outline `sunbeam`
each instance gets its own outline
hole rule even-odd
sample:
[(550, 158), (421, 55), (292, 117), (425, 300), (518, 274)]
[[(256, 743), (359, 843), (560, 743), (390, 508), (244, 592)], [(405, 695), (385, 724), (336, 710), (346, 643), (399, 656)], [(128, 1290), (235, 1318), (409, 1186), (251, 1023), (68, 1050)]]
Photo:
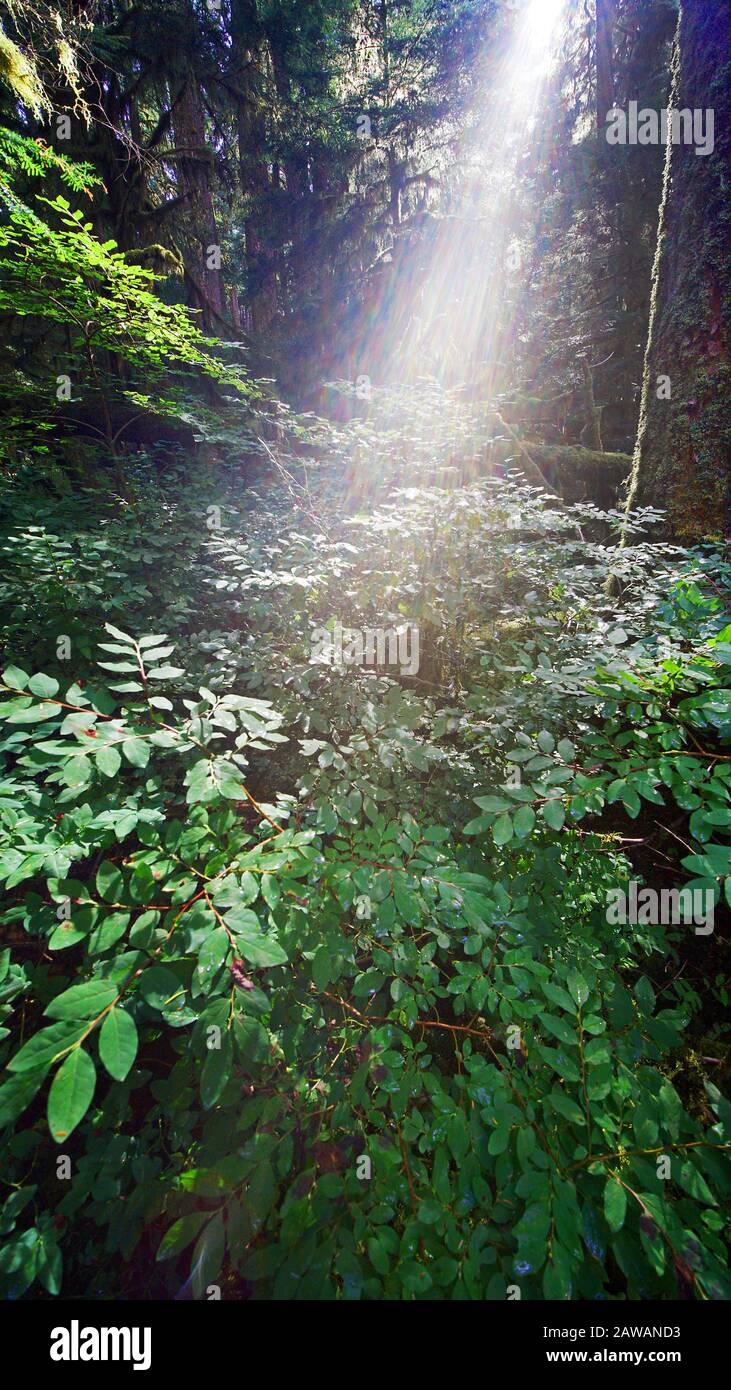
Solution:
[(567, 0), (532, 0), (507, 16), (504, 31), (484, 55), (478, 90), (486, 95), (468, 112), (459, 152), (460, 182), (452, 187), (450, 210), (430, 228), (431, 237), (416, 239), (412, 251), (409, 239), (397, 237), (394, 266), (389, 288), (374, 309), (372, 328), (363, 347), (363, 371), (385, 380), (398, 380), (431, 373), (447, 384), (473, 373), (499, 375), (502, 355), (509, 350), (510, 326), (505, 321), (505, 303), (521, 269), (520, 240), (520, 211), (515, 205), (516, 172), (531, 150), (534, 130), (566, 18)]
[[(237, 1354), (242, 1373), (276, 1318), (279, 1375), (298, 1373), (307, 1337), (336, 1375), (344, 1320), (366, 1359), (379, 1301), (413, 1329), (417, 1305), (478, 1305), (489, 1348), (530, 1378), (552, 1363), (680, 1363), (699, 1380), (726, 1322), (731, 1138), (728, 925), (731, 902), (731, 0), (0, 0), (0, 1321), (5, 1355), (20, 1347), (26, 1377), (92, 1362), (209, 1384)], [(473, 1328), (447, 1322), (454, 1365)]]

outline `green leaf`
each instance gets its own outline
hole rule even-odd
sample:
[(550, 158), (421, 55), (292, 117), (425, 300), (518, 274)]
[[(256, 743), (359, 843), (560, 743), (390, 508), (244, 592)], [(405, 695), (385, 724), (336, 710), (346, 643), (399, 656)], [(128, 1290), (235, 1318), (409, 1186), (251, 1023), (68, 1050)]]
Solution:
[(387, 1275), (390, 1267), (389, 1254), (383, 1239), (380, 1237), (372, 1237), (367, 1240), (367, 1250), (370, 1261), (377, 1273), (383, 1277)]
[(62, 712), (62, 706), (45, 700), (26, 709), (18, 710), (7, 717), (7, 723), (13, 725), (26, 725), (45, 721), (55, 717)]
[(496, 821), (492, 831), (494, 843), (499, 847), (503, 846), (512, 840), (513, 836), (513, 825), (510, 815), (503, 814)]
[(161, 1261), (178, 1256), (197, 1236), (202, 1226), (209, 1218), (209, 1211), (195, 1211), (187, 1214), (178, 1219), (167, 1231), (161, 1242), (156, 1255), (156, 1261)]
[(154, 670), (148, 672), (148, 679), (162, 680), (173, 679), (185, 674), (184, 668), (180, 668), (169, 666), (162, 666)]
[(695, 1200), (714, 1206), (718, 1204), (706, 1181), (698, 1170), (689, 1162), (685, 1162), (681, 1167), (676, 1180), (682, 1188), (690, 1194)]
[(551, 1256), (545, 1268), (543, 1278), (543, 1295), (546, 1300), (570, 1300), (572, 1289), (572, 1270), (573, 1262), (569, 1253), (554, 1240), (552, 1247)]
[(43, 674), (38, 674), (31, 677), (28, 683), (28, 689), (35, 695), (45, 698), (50, 698), (56, 695), (59, 689), (59, 683), (56, 679)]
[(542, 980), (540, 988), (550, 1002), (556, 1004), (562, 1009), (574, 1015), (575, 1010), (575, 1002), (567, 992), (567, 991), (553, 984), (549, 981)]
[(61, 1290), (63, 1262), (61, 1250), (55, 1242), (44, 1236), (38, 1243), (36, 1262), (36, 1277), (51, 1295), (57, 1296)]
[(519, 838), (526, 838), (531, 834), (536, 822), (536, 817), (535, 812), (531, 806), (526, 805), (521, 807), (515, 814), (513, 818), (513, 827), (515, 835)]
[(204, 1109), (209, 1109), (219, 1098), (230, 1076), (233, 1057), (233, 1047), (230, 1033), (226, 1031), (221, 1034), (221, 1047), (208, 1049), (201, 1073), (200, 1088), (201, 1099)]
[(566, 983), (573, 998), (578, 1007), (582, 1007), (586, 1002), (589, 996), (589, 987), (583, 977), (577, 971), (573, 970), (568, 974)]
[[(241, 1014), (237, 1014), (234, 1018), (234, 1025), (233, 1030), (238, 1054), (245, 1065), (250, 1067), (264, 1060), (268, 1056), (270, 1044), (267, 1031), (258, 1019)], [(254, 995), (247, 993), (246, 998), (247, 1003)]]
[(560, 1041), (569, 1046), (576, 1046), (578, 1042), (576, 1027), (565, 1019), (546, 1014), (541, 1014), (540, 1018), (543, 1025), (547, 1030)]
[(562, 801), (558, 799), (553, 799), (544, 803), (541, 809), (541, 814), (549, 826), (553, 829), (557, 831), (561, 830), (565, 822), (565, 809)]
[(149, 650), (145, 649), (144, 654), (144, 661), (146, 666), (149, 663), (161, 660), (170, 656), (174, 650), (174, 645), (150, 648)]
[(586, 1116), (575, 1102), (568, 1097), (554, 1090), (546, 1098), (548, 1104), (560, 1115), (574, 1124), (586, 1126)]
[(463, 833), (469, 837), (477, 835), (488, 829), (492, 822), (490, 816), (486, 815), (471, 819), (464, 827)]
[(49, 1092), (48, 1103), (48, 1120), (50, 1132), (57, 1143), (63, 1142), (73, 1131), (83, 1118), (92, 1100), (96, 1083), (96, 1072), (93, 1060), (82, 1047), (76, 1047), (62, 1064), (55, 1076)]
[(89, 955), (99, 955), (110, 949), (125, 933), (130, 921), (130, 915), (126, 913), (111, 913), (94, 929), (89, 937), (87, 949)]
[(23, 1070), (9, 1076), (0, 1086), (0, 1129), (13, 1123), (29, 1105), (40, 1088), (47, 1074), (48, 1066), (43, 1064), (36, 1070)]
[[(235, 934), (252, 933), (256, 934), (262, 930), (257, 914), (249, 908), (241, 905), (236, 905), (224, 913), (224, 919), (229, 929)], [(218, 903), (220, 899), (213, 899)], [(257, 893), (259, 887), (257, 882)]]
[(116, 987), (103, 980), (94, 979), (79, 985), (71, 987), (51, 1001), (45, 1011), (45, 1016), (57, 1019), (92, 1019), (103, 1011), (117, 995)]
[(79, 1040), (86, 1028), (85, 1024), (64, 1020), (43, 1029), (33, 1035), (7, 1064), (9, 1071), (20, 1073), (30, 1072), (43, 1067), (46, 1071), (58, 1055)]
[(99, 770), (106, 776), (111, 778), (115, 776), (119, 770), (121, 763), (121, 757), (117, 747), (109, 746), (100, 748), (95, 757), (96, 764)]
[(29, 677), (27, 673), (21, 669), (11, 665), (6, 668), (2, 673), (2, 681), (9, 687), (15, 690), (23, 690), (27, 688), (29, 681)]
[(212, 1217), (198, 1239), (191, 1262), (191, 1278), (194, 1297), (200, 1299), (205, 1295), (209, 1286), (216, 1281), (221, 1270), (225, 1251), (225, 1234), (222, 1214), (218, 1212)]
[(610, 1230), (614, 1233), (618, 1232), (623, 1226), (626, 1214), (627, 1200), (626, 1190), (617, 1179), (611, 1178), (606, 1183), (604, 1190), (604, 1215)]
[(196, 972), (197, 980), (204, 985), (209, 985), (225, 961), (231, 947), (228, 932), (222, 927), (217, 927), (214, 931), (210, 932), (199, 951)]
[(142, 738), (138, 737), (125, 740), (122, 745), (122, 751), (126, 759), (131, 765), (141, 769), (145, 768), (150, 760), (151, 750), (149, 742)]
[(0, 1274), (12, 1278), (13, 1297), (17, 1297), (27, 1289), (35, 1277), (38, 1246), (38, 1231), (32, 1226), (19, 1236), (15, 1236), (0, 1248)]
[(647, 977), (641, 976), (634, 988), (634, 993), (641, 1010), (644, 1015), (652, 1015), (655, 1004), (655, 995), (651, 984)]
[(259, 881), (256, 876), (248, 871), (242, 874), (239, 885), (242, 905), (248, 906), (257, 899), (259, 892)]
[(107, 902), (116, 902), (122, 889), (123, 879), (120, 869), (114, 864), (105, 860), (99, 867), (96, 876), (96, 888), (102, 898)]
[(125, 1080), (136, 1057), (138, 1045), (138, 1035), (136, 1025), (130, 1014), (121, 1008), (115, 1006), (107, 1016), (102, 1027), (99, 1039), (99, 1052), (100, 1058), (106, 1069), (113, 1078), (121, 1082)]
[(530, 1170), (530, 1166), (529, 1160), (536, 1147), (536, 1137), (533, 1128), (529, 1125), (524, 1125), (518, 1129), (516, 1143), (517, 1156), (523, 1170)]
[(590, 1014), (583, 1017), (583, 1030), (592, 1034), (602, 1034), (606, 1029), (606, 1021), (598, 1015)]
[(245, 796), (243, 772), (231, 762), (217, 759), (213, 767), (213, 775), (218, 789), (221, 795), (230, 800), (238, 801), (243, 800)]
[(498, 814), (503, 811), (510, 808), (510, 802), (504, 798), (491, 795), (484, 797), (475, 797), (474, 801), (482, 810), (488, 813), (494, 813)]
[(225, 914), (224, 919), (237, 938), (237, 947), (243, 959), (252, 966), (264, 968), (286, 963), (288, 958), (286, 953), (274, 937), (263, 932), (255, 913), (249, 909), (237, 908)]
[(281, 887), (279, 882), (276, 877), (270, 874), (264, 874), (261, 878), (261, 895), (268, 906), (273, 910), (277, 907), (281, 898)]
[(65, 785), (71, 788), (84, 788), (91, 780), (92, 765), (88, 757), (81, 755), (72, 759), (65, 764), (62, 775)]
[(134, 639), (109, 623), (105, 623), (104, 626), (106, 631), (117, 640), (130, 647), (134, 648), (135, 644)]
[(154, 1009), (161, 1010), (168, 1007), (173, 998), (181, 994), (182, 988), (180, 981), (170, 970), (162, 966), (151, 966), (145, 970), (140, 980), (139, 991), (145, 1002)]

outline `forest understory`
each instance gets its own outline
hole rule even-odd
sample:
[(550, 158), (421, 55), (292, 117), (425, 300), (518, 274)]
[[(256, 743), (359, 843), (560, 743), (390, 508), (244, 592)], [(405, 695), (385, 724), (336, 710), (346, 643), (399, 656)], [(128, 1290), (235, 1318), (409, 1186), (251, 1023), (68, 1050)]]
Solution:
[[(729, 1299), (729, 910), (731, 906), (731, 471), (728, 374), (731, 2), (632, 0), (350, 4), (348, 0), (101, 3), (63, 8), (0, 2), (0, 415), (0, 1294), (5, 1300), (703, 1302)], [(606, 114), (633, 100), (715, 112), (713, 147), (610, 144)]]

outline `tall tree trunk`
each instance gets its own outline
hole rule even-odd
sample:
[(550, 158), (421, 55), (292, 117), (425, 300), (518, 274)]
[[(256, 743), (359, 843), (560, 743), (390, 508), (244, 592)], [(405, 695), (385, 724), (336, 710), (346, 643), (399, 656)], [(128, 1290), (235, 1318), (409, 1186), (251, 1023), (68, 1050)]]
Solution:
[(600, 139), (605, 135), (607, 112), (614, 106), (613, 41), (613, 28), (615, 17), (615, 0), (596, 0), (596, 107), (597, 129)]
[[(317, 274), (307, 239), (311, 210), (310, 170), (307, 156), (300, 147), (281, 159), (281, 166), (286, 186), (286, 218), (285, 235), (291, 246), (288, 259), (288, 289), (289, 306), (302, 305), (308, 298), (311, 286)], [(288, 112), (292, 98), (287, 45), (275, 24), (270, 24), (267, 35), (276, 90), (282, 111)]]
[[(212, 329), (224, 313), (224, 292), (220, 264), (220, 247), (212, 192), (213, 176), (213, 148), (207, 136), (205, 114), (198, 77), (184, 50), (176, 77), (171, 84), (171, 94), (174, 106), (175, 145), (180, 152), (176, 158), (181, 193), (186, 196), (191, 239), (196, 248), (194, 263), (188, 267), (188, 278), (193, 297), (202, 311), (203, 322), (206, 329)], [(189, 16), (191, 43), (197, 31), (195, 14), (189, 2)]]
[[(403, 169), (398, 159), (395, 142), (389, 141), (387, 148), (388, 188), (390, 221), (393, 229), (401, 225), (401, 205)], [(388, 0), (380, 0), (380, 13), (382, 52), (383, 104), (388, 125), (390, 126), (391, 76), (389, 19), (390, 20)]]
[(731, 0), (682, 0), (673, 61), (672, 108), (704, 111), (703, 131), (708, 132), (708, 111), (714, 111), (715, 147), (712, 153), (698, 154), (693, 144), (669, 142), (655, 266), (639, 428), (627, 507), (653, 505), (667, 510), (667, 534), (689, 544), (709, 535), (731, 531), (731, 367), (729, 363), (729, 335), (731, 331), (731, 53)]
[(257, 13), (256, 0), (231, 0), (232, 71), (236, 89), (236, 116), (241, 190), (249, 206), (244, 226), (251, 323), (255, 333), (266, 333), (276, 315), (278, 308), (276, 268), (270, 246), (272, 230), (265, 200), (271, 191), (269, 169), (264, 153), (266, 146), (263, 81), (263, 35)]

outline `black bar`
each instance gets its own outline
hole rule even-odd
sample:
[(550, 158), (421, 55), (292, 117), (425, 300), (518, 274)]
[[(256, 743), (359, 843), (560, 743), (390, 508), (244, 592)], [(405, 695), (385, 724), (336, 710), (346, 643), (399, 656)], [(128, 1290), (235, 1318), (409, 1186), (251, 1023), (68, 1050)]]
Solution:
[[(95, 1376), (122, 1375), (142, 1383), (178, 1373), (186, 1387), (197, 1384), (204, 1390), (238, 1364), (243, 1382), (257, 1367), (269, 1365), (279, 1380), (289, 1364), (297, 1377), (327, 1373), (328, 1382), (377, 1374), (402, 1366), (411, 1386), (420, 1367), (434, 1381), (436, 1357), (456, 1371), (466, 1357), (478, 1358), (488, 1379), (500, 1366), (518, 1376), (525, 1372), (630, 1370), (701, 1371), (724, 1364), (729, 1319), (723, 1302), (630, 1303), (603, 1300), (589, 1303), (530, 1302), (486, 1303), (270, 1303), (224, 1300), (207, 1302), (134, 1302), (24, 1301), (0, 1304), (0, 1336), (5, 1353), (19, 1352), (23, 1370), (44, 1374), (50, 1385), (72, 1374), (77, 1385)], [(51, 1345), (68, 1360), (52, 1359)], [(109, 1336), (100, 1329), (119, 1329)]]

